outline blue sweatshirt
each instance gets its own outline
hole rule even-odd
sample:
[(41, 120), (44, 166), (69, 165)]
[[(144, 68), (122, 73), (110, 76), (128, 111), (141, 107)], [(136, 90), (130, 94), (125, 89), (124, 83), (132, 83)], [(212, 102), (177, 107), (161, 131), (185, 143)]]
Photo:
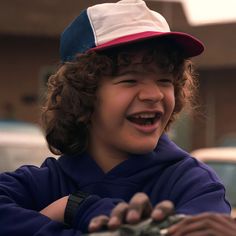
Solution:
[[(108, 215), (120, 199), (127, 201), (137, 192), (144, 192), (148, 194), (153, 205), (163, 200), (170, 200), (174, 202), (177, 213), (194, 214), (206, 211), (211, 211), (225, 213), (230, 213), (230, 206), (225, 197), (225, 189), (214, 172), (205, 165), (200, 163), (178, 147), (165, 136), (164, 134), (160, 139), (157, 146), (153, 152), (145, 155), (130, 155), (130, 158), (115, 167), (107, 173), (104, 173), (92, 158), (86, 153), (79, 156), (62, 156), (57, 160), (53, 158), (47, 158), (40, 168), (32, 166), (24, 166), (11, 173), (4, 173), (0, 175), (0, 236), (17, 236), (17, 235), (28, 236), (54, 235), (61, 236), (78, 236), (87, 229), (88, 223), (92, 217), (102, 214)], [(38, 212), (56, 200), (62, 197), (79, 190), (92, 194), (91, 200), (85, 203), (77, 214), (73, 228), (67, 228), (61, 223), (51, 220)]]

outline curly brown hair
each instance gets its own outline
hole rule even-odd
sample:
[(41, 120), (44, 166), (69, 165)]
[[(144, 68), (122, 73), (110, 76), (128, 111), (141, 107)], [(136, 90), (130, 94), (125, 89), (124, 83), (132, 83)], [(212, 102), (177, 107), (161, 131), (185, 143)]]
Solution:
[(172, 41), (167, 39), (163, 40), (159, 39), (157, 44), (157, 40), (151, 40), (147, 43), (137, 43), (101, 52), (88, 52), (77, 56), (75, 60), (68, 62), (62, 64), (54, 75), (49, 78), (48, 85), (48, 91), (42, 115), (42, 121), (45, 131), (48, 144), (51, 151), (55, 154), (74, 154), (84, 152), (88, 145), (88, 131), (87, 127), (94, 109), (94, 103), (96, 99), (96, 92), (102, 77), (107, 76), (111, 77), (115, 76), (119, 67), (132, 64), (132, 55), (142, 48), (148, 48), (141, 63), (149, 63), (154, 60), (157, 64), (159, 68), (166, 72), (174, 74), (175, 107), (170, 119), (166, 127), (167, 130), (176, 117), (185, 106), (187, 104), (193, 105), (195, 102), (194, 98), (197, 86), (196, 79), (191, 61), (185, 58), (181, 49)]

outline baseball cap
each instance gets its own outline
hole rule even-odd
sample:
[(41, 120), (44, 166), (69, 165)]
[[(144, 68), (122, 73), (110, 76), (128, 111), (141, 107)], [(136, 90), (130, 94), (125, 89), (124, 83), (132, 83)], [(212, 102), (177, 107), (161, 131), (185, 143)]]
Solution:
[(61, 61), (70, 61), (74, 59), (77, 53), (84, 53), (92, 50), (96, 51), (109, 49), (109, 48), (146, 40), (156, 38), (168, 38), (174, 41), (183, 51), (184, 56), (187, 58), (196, 56), (202, 53), (204, 49), (203, 43), (192, 35), (182, 32), (177, 32), (171, 31), (167, 22), (161, 14), (148, 8), (144, 0), (122, 0), (115, 3), (105, 3), (99, 4), (89, 7), (81, 12), (81, 13), (64, 31), (61, 35), (60, 46)]

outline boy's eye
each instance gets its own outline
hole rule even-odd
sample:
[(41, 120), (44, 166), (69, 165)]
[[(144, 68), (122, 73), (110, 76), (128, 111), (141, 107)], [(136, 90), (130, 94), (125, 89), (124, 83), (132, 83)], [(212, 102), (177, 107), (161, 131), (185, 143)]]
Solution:
[(173, 83), (173, 79), (171, 78), (164, 78), (162, 79), (158, 79), (158, 82), (165, 83), (171, 83), (172, 84)]
[(128, 79), (130, 80), (125, 80), (119, 81), (122, 83), (136, 83), (137, 81), (133, 79)]
[(133, 79), (124, 79), (126, 80), (121, 80), (116, 83), (117, 84), (124, 83), (129, 84), (133, 84), (137, 82), (137, 80)]

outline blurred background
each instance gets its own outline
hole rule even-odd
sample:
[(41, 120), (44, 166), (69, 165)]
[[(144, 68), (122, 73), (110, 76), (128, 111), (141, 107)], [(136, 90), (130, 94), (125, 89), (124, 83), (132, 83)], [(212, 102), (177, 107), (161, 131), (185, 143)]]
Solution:
[[(180, 119), (170, 132), (173, 139), (182, 147), (189, 151), (203, 147), (236, 145), (236, 111), (235, 107), (236, 85), (236, 22), (234, 18), (236, 7), (229, 4), (236, 1), (224, 0), (209, 1), (205, 0), (174, 0), (150, 1), (146, 0), (147, 5), (163, 14), (169, 23), (172, 31), (184, 31), (196, 36), (204, 42), (206, 47), (204, 54), (193, 60), (198, 69), (200, 81), (199, 95), (202, 115), (195, 117), (183, 112)], [(36, 0), (32, 1), (22, 0), (0, 0), (0, 72), (0, 120), (17, 120), (39, 124), (40, 108), (48, 77), (54, 70), (59, 61), (59, 38), (62, 31), (78, 14), (81, 10), (93, 4), (106, 2), (108, 1), (76, 0)], [(222, 15), (217, 15), (219, 8)], [(229, 20), (222, 13), (228, 14)], [(234, 15), (231, 14), (233, 8)]]

